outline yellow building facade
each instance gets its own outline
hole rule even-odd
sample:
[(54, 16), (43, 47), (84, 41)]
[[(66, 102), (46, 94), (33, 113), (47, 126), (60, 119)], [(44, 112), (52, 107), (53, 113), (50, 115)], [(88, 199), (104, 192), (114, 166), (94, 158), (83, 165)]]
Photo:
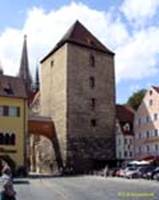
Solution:
[(26, 166), (26, 141), (28, 125), (28, 113), (27, 96), (26, 94), (24, 82), (19, 78), (12, 77), (1, 75), (0, 76), (0, 158), (8, 158), (12, 160), (15, 164), (16, 169), (17, 168), (21, 166)]

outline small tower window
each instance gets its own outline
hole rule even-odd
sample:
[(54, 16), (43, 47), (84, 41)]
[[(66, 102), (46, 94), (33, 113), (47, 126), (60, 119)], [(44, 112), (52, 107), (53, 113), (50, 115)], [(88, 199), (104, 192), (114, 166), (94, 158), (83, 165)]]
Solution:
[(95, 87), (95, 79), (92, 75), (89, 80), (90, 84), (90, 87), (93, 88)]
[(95, 59), (94, 55), (91, 54), (89, 60), (90, 58), (90, 66), (94, 67), (95, 65)]
[(91, 119), (91, 125), (92, 127), (96, 127), (97, 123), (96, 125), (96, 119)]
[(91, 101), (91, 106), (92, 110), (95, 110), (96, 103), (96, 99), (94, 98), (92, 98)]
[(50, 65), (52, 68), (54, 65), (54, 60), (51, 60)]

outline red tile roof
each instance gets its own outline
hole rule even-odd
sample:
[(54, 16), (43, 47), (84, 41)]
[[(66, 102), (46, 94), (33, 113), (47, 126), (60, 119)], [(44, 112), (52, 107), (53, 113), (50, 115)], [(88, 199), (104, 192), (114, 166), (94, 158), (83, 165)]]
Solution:
[[(134, 115), (134, 111), (130, 106), (126, 105), (118, 105), (120, 104), (116, 105), (116, 117), (119, 122), (120, 125), (123, 133), (125, 135), (134, 135), (133, 130), (133, 125)], [(127, 124), (127, 122), (130, 126), (130, 130), (128, 131), (129, 130), (124, 130), (123, 126)]]
[(15, 77), (3, 75), (0, 75), (0, 96), (8, 97), (19, 98), (27, 98), (27, 95), (24, 82), (22, 79)]
[(123, 122), (128, 121), (133, 123), (134, 115), (134, 111), (130, 106), (126, 105), (118, 105), (120, 104), (116, 105), (116, 116), (119, 121)]

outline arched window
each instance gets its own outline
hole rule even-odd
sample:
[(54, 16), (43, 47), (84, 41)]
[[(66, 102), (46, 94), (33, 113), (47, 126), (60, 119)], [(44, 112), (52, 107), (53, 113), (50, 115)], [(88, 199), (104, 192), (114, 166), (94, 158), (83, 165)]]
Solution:
[(4, 137), (4, 143), (5, 145), (9, 145), (10, 143), (10, 137), (9, 133), (6, 133)]
[(0, 145), (3, 145), (4, 143), (4, 134), (2, 133), (0, 133)]
[(15, 134), (13, 132), (10, 137), (10, 143), (11, 145), (15, 145), (16, 139)]

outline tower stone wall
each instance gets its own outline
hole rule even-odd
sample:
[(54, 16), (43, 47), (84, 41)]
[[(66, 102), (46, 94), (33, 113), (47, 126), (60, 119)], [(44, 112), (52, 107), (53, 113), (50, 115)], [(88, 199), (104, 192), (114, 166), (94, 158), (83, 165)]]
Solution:
[[(114, 140), (115, 136), (114, 136), (115, 102), (115, 96), (114, 73), (114, 59), (112, 55), (88, 48), (82, 47), (72, 44), (68, 44), (67, 53), (68, 51), (67, 76), (68, 85), (67, 90), (67, 136), (67, 149), (68, 161), (70, 165), (81, 166), (81, 171), (87, 168), (92, 168), (93, 163), (100, 161), (113, 160), (115, 156), (114, 157), (114, 152), (115, 145)], [(94, 60), (94, 66), (91, 65), (91, 59), (92, 55)], [(92, 76), (94, 81), (93, 86), (91, 80)], [(90, 121), (95, 120), (95, 125)]]
[(66, 159), (66, 148), (67, 120), (67, 45), (65, 45), (53, 54), (42, 64), (41, 71), (41, 82), (40, 86), (41, 98), (41, 114), (44, 115), (52, 117), (53, 120), (55, 125), (56, 136), (59, 143), (59, 150), (64, 163)]
[(41, 62), (41, 83), (40, 87), (41, 97), (41, 105), (42, 115), (47, 115), (52, 117), (55, 125), (57, 142), (59, 143), (59, 151), (63, 162), (63, 166), (74, 168), (75, 171), (82, 172), (95, 168), (98, 163), (109, 162), (115, 159), (115, 91), (114, 68), (114, 54), (105, 47), (84, 27), (77, 21), (64, 37), (46, 57)]

